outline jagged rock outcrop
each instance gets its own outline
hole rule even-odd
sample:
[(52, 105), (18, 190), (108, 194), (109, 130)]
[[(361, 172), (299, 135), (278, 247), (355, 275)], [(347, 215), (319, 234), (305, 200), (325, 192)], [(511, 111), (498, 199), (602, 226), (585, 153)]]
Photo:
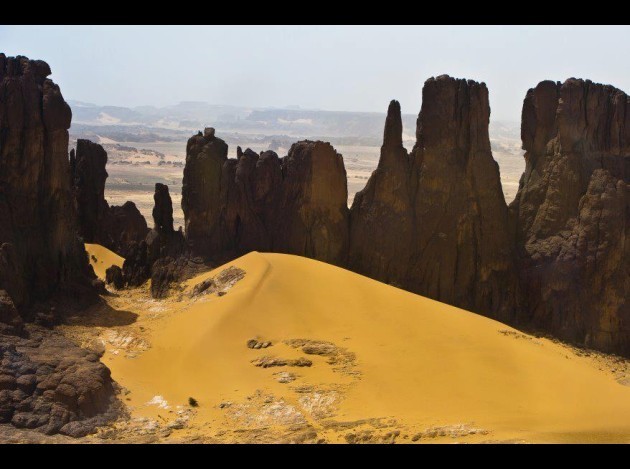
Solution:
[(294, 144), (285, 158), (280, 158), (270, 150), (259, 155), (248, 149), (244, 153), (238, 148), (237, 159), (227, 159), (227, 144), (214, 135), (214, 129), (206, 129), (205, 135), (200, 133), (188, 141), (182, 193), (182, 207), (185, 217), (187, 243), (193, 253), (218, 261), (223, 261), (253, 250), (281, 252), (301, 255), (344, 266), (347, 257), (348, 235), (347, 183), (343, 159), (329, 143), (305, 141)]
[(106, 275), (105, 282), (112, 285), (116, 289), (120, 289), (124, 288), (124, 278), (122, 268), (116, 265), (113, 265), (106, 269)]
[(528, 91), (523, 104), (522, 123), (522, 136), (526, 165), (515, 201), (509, 206), (519, 258), (519, 272), (524, 291), (525, 307), (520, 318), (521, 322), (552, 333), (561, 338), (603, 350), (630, 355), (630, 101), (627, 95), (614, 87), (571, 78), (563, 83), (544, 81)]
[(445, 75), (425, 81), (421, 108), (416, 131), (417, 142), (409, 156), (403, 147), (400, 107), (395, 100), (390, 104), (378, 168), (371, 177), (365, 189), (356, 195), (351, 211), (351, 229), (349, 267), (360, 273), (453, 305), (505, 320), (511, 319), (515, 314), (517, 285), (508, 230), (507, 208), (502, 192), (498, 166), (491, 154), (488, 129), (490, 111), (486, 85), (469, 80), (458, 80)]
[(108, 174), (106, 170), (107, 154), (102, 146), (88, 140), (78, 139), (76, 150), (70, 150), (70, 163), (78, 216), (79, 220), (79, 232), (85, 242), (103, 245), (124, 257), (129, 256), (132, 243), (138, 243), (143, 240), (149, 231), (145, 220), (133, 202), (127, 202), (121, 206), (114, 206), (110, 207), (105, 198), (105, 185)]
[(170, 233), (174, 231), (173, 226), (173, 215), (172, 200), (169, 191), (168, 186), (160, 183), (156, 183), (154, 197), (154, 207), (152, 213), (154, 219), (155, 227), (154, 227), (158, 232), (165, 233)]
[(107, 234), (107, 238), (103, 241), (104, 245), (125, 258), (130, 254), (133, 245), (145, 238), (149, 230), (146, 220), (132, 201), (127, 201), (121, 206), (110, 205), (103, 232)]
[(401, 109), (398, 101), (392, 101), (389, 106), (385, 124), (383, 144), (377, 169), (371, 175), (364, 189), (356, 194), (350, 213), (350, 238), (349, 265), (352, 270), (391, 284), (408, 289), (413, 282), (408, 277), (409, 265), (414, 248), (416, 229), (413, 189), (415, 176), (412, 161), (402, 143), (402, 131)]
[(167, 295), (170, 284), (180, 278), (180, 274), (187, 263), (183, 261), (177, 262), (185, 253), (185, 243), (183, 234), (181, 230), (175, 231), (173, 225), (173, 216), (172, 201), (169, 193), (168, 186), (157, 182), (155, 186), (153, 215), (154, 219), (154, 228), (150, 230), (144, 239), (138, 243), (132, 243), (122, 269), (122, 281), (118, 276), (118, 272), (112, 271), (107, 280), (118, 288), (124, 285), (133, 287), (141, 285), (150, 278), (152, 279), (151, 292), (156, 299)]
[(83, 244), (78, 236), (78, 219), (75, 207), (68, 156), (68, 131), (71, 119), (71, 112), (58, 87), (47, 77), (52, 72), (45, 62), (0, 54), (0, 323), (0, 424), (9, 422), (18, 427), (36, 428), (48, 433), (61, 432), (76, 436), (92, 431), (112, 402), (113, 390), (109, 370), (92, 355), (52, 331), (23, 323), (30, 321), (49, 326), (57, 320), (58, 310), (52, 303), (62, 306), (70, 303), (94, 301), (98, 298), (93, 283), (97, 278), (90, 266)]

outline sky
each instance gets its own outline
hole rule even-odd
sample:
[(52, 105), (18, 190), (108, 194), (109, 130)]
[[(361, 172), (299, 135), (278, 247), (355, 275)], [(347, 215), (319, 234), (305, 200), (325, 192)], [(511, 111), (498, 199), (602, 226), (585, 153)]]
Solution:
[(257, 107), (282, 107), (288, 105), (338, 111), (368, 111), (384, 113), (391, 98), (400, 100), (403, 113), (417, 114), (420, 108), (422, 85), (427, 78), (443, 74), (485, 82), (489, 88), (492, 119), (518, 121), (525, 92), (543, 79), (564, 80), (569, 77), (586, 78), (630, 91), (630, 27), (522, 26), (25, 26), (0, 26), (0, 52), (45, 60), (51, 67), (53, 80), (59, 84), (66, 100), (130, 107), (141, 105), (163, 106), (189, 101)]

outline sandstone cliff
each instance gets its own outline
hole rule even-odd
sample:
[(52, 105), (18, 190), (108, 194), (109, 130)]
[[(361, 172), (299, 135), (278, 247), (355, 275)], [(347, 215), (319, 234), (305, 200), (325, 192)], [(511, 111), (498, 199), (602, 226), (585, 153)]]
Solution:
[(417, 121), (416, 144), (409, 156), (402, 145), (402, 128), (399, 105), (394, 100), (389, 107), (379, 165), (363, 191), (357, 194), (351, 210), (350, 268), (366, 275), (459, 307), (506, 320), (514, 316), (516, 304), (516, 281), (511, 243), (508, 234), (507, 209), (502, 192), (498, 166), (491, 154), (488, 130), (490, 112), (486, 85), (469, 80), (459, 80), (446, 76), (426, 80), (423, 90), (422, 107)]
[(70, 150), (70, 164), (73, 177), (79, 226), (79, 232), (85, 242), (102, 244), (108, 241), (103, 231), (109, 208), (104, 196), (106, 180), (108, 176), (106, 170), (107, 154), (101, 145), (82, 139), (78, 139), (76, 150)]
[(6, 290), (18, 309), (34, 300), (44, 299), (60, 289), (67, 288), (75, 289), (90, 283), (87, 255), (77, 235), (77, 216), (74, 208), (67, 151), (71, 112), (58, 87), (47, 77), (51, 72), (46, 62), (30, 60), (24, 57), (7, 57), (0, 55), (0, 289)]
[(11, 423), (17, 427), (36, 428), (47, 433), (61, 432), (78, 437), (92, 431), (95, 425), (103, 422), (113, 400), (113, 389), (109, 371), (99, 360), (96, 354), (87, 352), (53, 331), (24, 323), (31, 320), (49, 326), (57, 319), (58, 310), (49, 302), (54, 295), (58, 308), (82, 298), (97, 300), (93, 284), (95, 276), (89, 265), (84, 246), (77, 234), (79, 224), (74, 202), (68, 153), (68, 131), (71, 119), (71, 112), (58, 87), (47, 77), (52, 72), (46, 63), (21, 57), (10, 57), (0, 54), (0, 323), (0, 401), (0, 423)]
[(510, 208), (519, 256), (519, 272), (527, 303), (520, 321), (566, 339), (604, 350), (630, 353), (630, 195), (630, 100), (626, 94), (612, 86), (596, 84), (589, 81), (570, 79), (561, 84), (545, 80), (528, 91), (523, 104), (522, 123), (522, 136), (526, 165), (517, 196)]
[(214, 135), (214, 129), (206, 129), (205, 133), (194, 136), (188, 141), (182, 193), (182, 207), (185, 217), (187, 242), (192, 252), (219, 261), (230, 259), (252, 250), (282, 252), (301, 255), (344, 266), (347, 255), (349, 220), (348, 220), (346, 175), (342, 158), (329, 143), (305, 141), (294, 144), (286, 157), (280, 158), (270, 150), (259, 155), (248, 149), (244, 153), (239, 149), (237, 159), (227, 159), (227, 144)]
[(82, 139), (78, 139), (76, 150), (70, 150), (70, 162), (74, 191), (79, 222), (79, 233), (85, 242), (100, 244), (114, 251), (124, 257), (129, 256), (132, 243), (138, 243), (142, 241), (149, 231), (145, 220), (133, 202), (127, 202), (121, 206), (114, 206), (110, 207), (105, 198), (105, 185), (108, 174), (106, 170), (107, 154), (101, 145)]

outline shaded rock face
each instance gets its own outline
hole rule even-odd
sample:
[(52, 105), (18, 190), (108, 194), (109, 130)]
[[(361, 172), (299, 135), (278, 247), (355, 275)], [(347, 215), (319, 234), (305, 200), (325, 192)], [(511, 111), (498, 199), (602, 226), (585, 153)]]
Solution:
[(126, 201), (122, 206), (110, 206), (106, 222), (103, 232), (107, 234), (107, 239), (104, 241), (106, 246), (123, 257), (127, 257), (130, 254), (133, 244), (139, 242), (145, 238), (149, 230), (145, 219), (134, 203), (130, 201)]
[(79, 232), (85, 242), (103, 245), (124, 257), (129, 256), (132, 243), (138, 243), (143, 240), (149, 231), (145, 220), (133, 202), (127, 202), (121, 206), (109, 206), (104, 195), (106, 180), (108, 176), (106, 170), (107, 154), (101, 145), (92, 142), (88, 140), (78, 139), (76, 151), (71, 149), (70, 156), (70, 163), (79, 222)]
[(54, 332), (23, 322), (30, 321), (49, 327), (56, 322), (58, 312), (53, 303), (59, 306), (96, 300), (96, 278), (78, 234), (78, 215), (75, 207), (70, 165), (67, 150), (71, 112), (56, 84), (46, 78), (52, 72), (46, 63), (0, 54), (0, 423), (10, 423), (19, 428), (36, 428), (47, 433), (61, 432), (78, 437), (92, 431), (103, 418), (113, 399), (113, 390), (109, 370), (98, 361), (98, 356), (91, 354)]
[(155, 229), (160, 232), (167, 233), (173, 232), (173, 214), (172, 201), (169, 193), (168, 186), (160, 183), (156, 183), (154, 197), (154, 208), (152, 212), (155, 224)]
[(124, 286), (124, 279), (122, 270), (118, 265), (113, 265), (106, 269), (106, 276), (105, 283), (113, 285), (117, 289), (122, 289)]
[(488, 130), (490, 112), (486, 85), (441, 75), (426, 81), (423, 90), (422, 108), (417, 121), (416, 144), (409, 156), (402, 145), (402, 128), (399, 105), (395, 100), (389, 106), (379, 164), (363, 191), (356, 195), (351, 211), (351, 228), (349, 266), (352, 270), (443, 302), (505, 320), (514, 317), (516, 305), (516, 281), (511, 243), (508, 234), (507, 208), (502, 192), (498, 166), (491, 154)]
[(77, 216), (74, 206), (67, 150), (71, 112), (58, 87), (47, 77), (51, 72), (46, 62), (30, 60), (24, 57), (7, 57), (0, 53), (0, 289), (5, 290), (19, 310), (34, 300), (44, 300), (54, 293), (65, 289), (89, 291), (91, 278), (88, 260), (83, 245), (77, 236)]
[(627, 95), (614, 87), (571, 78), (563, 83), (544, 81), (528, 91), (523, 104), (522, 123), (522, 136), (526, 165), (515, 200), (509, 207), (519, 259), (519, 267), (526, 305), (520, 320), (565, 339), (603, 350), (630, 354), (630, 209), (630, 102)]
[[(116, 272), (112, 272), (108, 282), (114, 284), (117, 289), (125, 285), (133, 287), (141, 285), (150, 278), (152, 279), (151, 291), (154, 298), (161, 298), (167, 295), (170, 284), (179, 278), (178, 274), (183, 270), (184, 260), (178, 264), (176, 260), (185, 254), (185, 241), (181, 229), (177, 231), (173, 230), (172, 202), (168, 188), (165, 184), (156, 183), (154, 197), (155, 204), (153, 209), (154, 227), (141, 242), (131, 244), (122, 269), (122, 280)], [(182, 268), (175, 268), (176, 264)]]
[(0, 334), (19, 335), (23, 329), (23, 321), (10, 296), (4, 290), (0, 290)]
[(285, 158), (280, 158), (270, 150), (259, 155), (248, 149), (244, 153), (238, 148), (237, 159), (227, 159), (227, 144), (212, 133), (207, 132), (193, 137), (188, 141), (182, 193), (182, 207), (185, 217), (187, 243), (193, 253), (218, 261), (224, 261), (254, 250), (280, 252), (301, 255), (344, 266), (347, 255), (349, 221), (348, 216), (346, 175), (342, 158), (329, 143), (305, 141), (294, 144)]
[(409, 264), (416, 234), (413, 188), (413, 172), (412, 161), (402, 143), (402, 125), (400, 104), (396, 101), (392, 101), (389, 106), (385, 126), (383, 144), (378, 166), (369, 179), (364, 189), (356, 194), (350, 213), (350, 238), (349, 265), (352, 270), (388, 283), (408, 289), (412, 282), (408, 278)]

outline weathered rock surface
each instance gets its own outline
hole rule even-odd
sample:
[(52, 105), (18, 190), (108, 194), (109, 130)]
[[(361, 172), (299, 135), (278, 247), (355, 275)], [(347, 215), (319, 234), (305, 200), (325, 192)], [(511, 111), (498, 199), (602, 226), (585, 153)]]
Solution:
[(54, 293), (72, 290), (75, 295), (89, 294), (92, 277), (85, 249), (77, 236), (77, 215), (74, 207), (67, 151), (71, 112), (58, 87), (47, 77), (51, 72), (47, 63), (20, 57), (10, 57), (0, 54), (0, 289), (5, 290), (18, 310), (37, 300), (44, 300)]
[(526, 306), (520, 318), (521, 322), (550, 332), (562, 338), (606, 351), (630, 354), (630, 197), (630, 101), (627, 95), (614, 87), (570, 78), (562, 84), (545, 80), (528, 91), (524, 101), (522, 117), (522, 136), (526, 165), (517, 195), (510, 208), (519, 258), (519, 271), (525, 295)]
[(516, 301), (516, 281), (511, 243), (508, 234), (507, 208), (502, 192), (498, 166), (491, 154), (488, 130), (490, 112), (486, 85), (470, 81), (441, 76), (426, 81), (416, 130), (417, 142), (409, 156), (402, 145), (402, 127), (399, 104), (393, 100), (389, 107), (379, 165), (364, 190), (357, 194), (351, 210), (351, 230), (349, 267), (358, 272), (420, 294), (466, 309), (505, 320), (514, 317)]
[(281, 252), (301, 255), (340, 265), (345, 265), (348, 242), (348, 220), (346, 175), (342, 158), (329, 143), (305, 141), (294, 144), (285, 158), (280, 158), (270, 150), (259, 155), (248, 149), (244, 152), (239, 150), (237, 159), (227, 159), (227, 144), (209, 131), (189, 138), (182, 192), (182, 207), (185, 216), (187, 243), (193, 253), (218, 261), (224, 261), (254, 250)]
[(109, 206), (104, 195), (106, 180), (108, 176), (106, 170), (107, 154), (101, 145), (92, 142), (88, 140), (78, 139), (76, 150), (70, 150), (70, 163), (79, 222), (79, 232), (85, 242), (103, 245), (124, 257), (129, 255), (133, 243), (138, 243), (143, 240), (149, 231), (145, 220), (133, 202), (127, 202), (121, 206)]
[(173, 215), (172, 200), (167, 186), (160, 183), (156, 183), (154, 197), (154, 207), (152, 213), (155, 225), (154, 229), (162, 233), (169, 233), (173, 232)]
[(105, 280), (107, 284), (113, 285), (115, 289), (120, 289), (124, 288), (124, 278), (122, 269), (118, 265), (113, 265), (106, 269), (106, 278)]
[[(191, 263), (185, 252), (185, 241), (181, 230), (175, 231), (173, 227), (172, 202), (167, 185), (157, 183), (155, 186), (153, 215), (154, 219), (154, 227), (140, 243), (132, 243), (122, 269), (123, 285), (132, 286), (139, 286), (151, 278), (151, 292), (153, 297), (162, 298), (167, 295), (171, 284), (185, 276), (190, 268)], [(112, 282), (116, 273), (112, 271)]]
[(122, 206), (110, 206), (104, 230), (108, 237), (105, 245), (118, 254), (123, 257), (127, 257), (131, 251), (132, 244), (139, 242), (146, 237), (149, 230), (145, 219), (134, 203), (130, 201), (126, 201)]
[(109, 208), (104, 195), (106, 180), (108, 176), (106, 170), (107, 154), (102, 146), (85, 139), (78, 139), (76, 149), (70, 151), (70, 163), (73, 179), (79, 225), (79, 233), (87, 243), (109, 244), (107, 234), (103, 232)]
[(4, 290), (0, 290), (0, 334), (18, 335), (22, 332), (23, 326), (23, 321), (10, 296)]
[(53, 331), (29, 324), (25, 325), (26, 320), (50, 328), (70, 305), (76, 306), (97, 300), (98, 285), (83, 245), (78, 235), (78, 215), (75, 207), (70, 165), (67, 150), (71, 112), (56, 84), (46, 78), (52, 72), (46, 63), (21, 57), (7, 57), (0, 53), (0, 423), (10, 423), (21, 428), (35, 428), (50, 433), (60, 432), (77, 437), (91, 431), (104, 418), (113, 398), (112, 382), (107, 368), (98, 361), (98, 357), (78, 347)]
[(28, 326), (28, 339), (12, 336), (0, 336), (0, 423), (10, 423), (19, 428), (37, 429), (48, 434), (59, 433), (79, 437), (93, 432), (97, 425), (101, 425), (115, 417), (116, 404), (109, 370), (99, 360), (99, 356), (77, 346), (59, 334), (33, 326)]

